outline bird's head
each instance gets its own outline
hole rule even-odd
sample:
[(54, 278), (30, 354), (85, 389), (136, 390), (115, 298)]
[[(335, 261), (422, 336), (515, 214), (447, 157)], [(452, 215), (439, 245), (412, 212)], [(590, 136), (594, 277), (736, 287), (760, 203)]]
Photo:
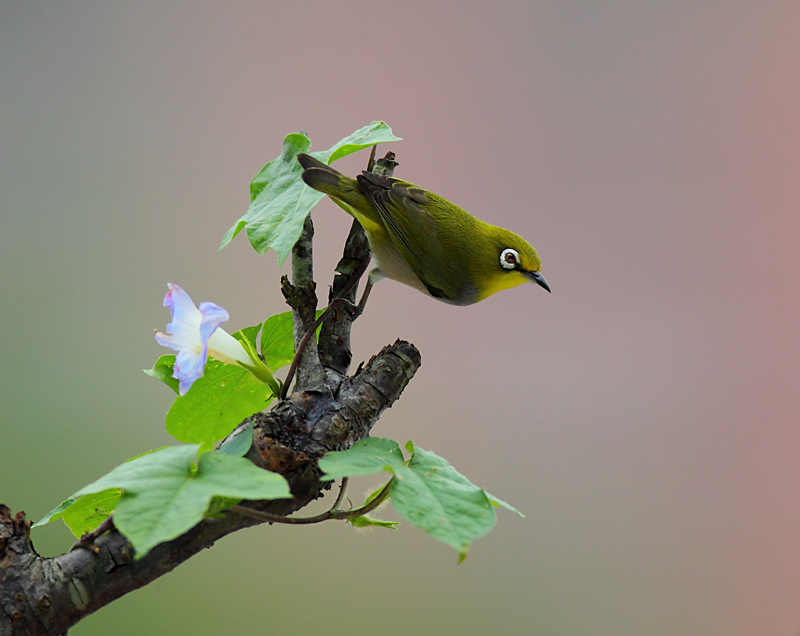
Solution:
[(496, 292), (528, 282), (533, 282), (550, 292), (550, 287), (540, 272), (541, 268), (541, 260), (536, 250), (522, 237), (510, 231), (497, 227), (491, 226), (487, 231), (487, 241), (483, 249), (486, 253), (481, 258), (481, 271), (478, 277), (479, 299), (483, 299)]

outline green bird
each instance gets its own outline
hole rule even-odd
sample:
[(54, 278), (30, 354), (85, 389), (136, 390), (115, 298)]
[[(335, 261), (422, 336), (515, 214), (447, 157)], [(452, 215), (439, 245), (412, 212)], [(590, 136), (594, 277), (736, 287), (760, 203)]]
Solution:
[(532, 281), (550, 292), (550, 287), (540, 272), (541, 264), (537, 251), (525, 240), (514, 232), (483, 222), (446, 199), (416, 185), (397, 179), (364, 171), (354, 179), (343, 175), (326, 164), (306, 154), (298, 154), (297, 158), (304, 169), (302, 177), (307, 185), (327, 195), (363, 226), (377, 267), (370, 272), (369, 283), (373, 284), (384, 278), (396, 280), (441, 301), (455, 305), (469, 305), (480, 301), (499, 291)]

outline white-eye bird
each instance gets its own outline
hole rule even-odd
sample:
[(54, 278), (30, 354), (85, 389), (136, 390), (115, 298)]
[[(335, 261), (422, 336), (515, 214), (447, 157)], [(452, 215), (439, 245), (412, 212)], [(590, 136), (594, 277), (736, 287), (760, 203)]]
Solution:
[(302, 179), (311, 187), (326, 194), (363, 226), (377, 267), (370, 272), (369, 282), (374, 283), (383, 278), (389, 278), (410, 286), (441, 301), (455, 305), (469, 305), (480, 301), (497, 292), (531, 281), (550, 292), (550, 287), (540, 272), (541, 262), (536, 250), (524, 239), (511, 231), (483, 222), (444, 198), (413, 184), (386, 176), (365, 172), (353, 179), (340, 173), (326, 164), (306, 154), (298, 154), (297, 158), (304, 169)]

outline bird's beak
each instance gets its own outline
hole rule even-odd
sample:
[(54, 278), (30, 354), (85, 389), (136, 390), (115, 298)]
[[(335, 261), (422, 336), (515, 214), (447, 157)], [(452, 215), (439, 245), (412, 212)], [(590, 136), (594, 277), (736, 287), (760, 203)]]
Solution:
[(551, 291), (550, 287), (547, 282), (544, 278), (539, 272), (535, 271), (528, 271), (523, 273), (527, 277), (533, 282), (542, 287), (550, 293)]

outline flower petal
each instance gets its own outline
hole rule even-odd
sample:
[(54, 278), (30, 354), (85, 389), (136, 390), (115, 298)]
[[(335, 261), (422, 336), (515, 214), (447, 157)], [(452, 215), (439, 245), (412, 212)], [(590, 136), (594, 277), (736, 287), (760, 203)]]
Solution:
[(173, 336), (169, 334), (164, 334), (155, 330), (155, 338), (158, 344), (170, 348), (174, 350), (179, 350), (181, 347), (173, 340)]
[(173, 334), (179, 331), (190, 327), (197, 328), (202, 320), (202, 315), (186, 292), (179, 286), (168, 282), (169, 290), (164, 299), (164, 305), (170, 309), (171, 315), (171, 321), (167, 326), (167, 332)]
[(219, 361), (231, 364), (243, 363), (249, 366), (255, 364), (243, 346), (238, 340), (221, 328), (217, 328), (210, 337), (207, 342), (208, 354)]
[(225, 322), (229, 319), (229, 315), (226, 310), (212, 302), (201, 302), (199, 309), (201, 316), (201, 320), (199, 326), (200, 337), (205, 341), (209, 339), (214, 331), (221, 323)]
[(185, 395), (196, 380), (203, 376), (204, 372), (204, 368), (207, 360), (207, 350), (205, 345), (195, 349), (185, 348), (178, 351), (173, 369), (173, 377), (179, 380), (179, 395)]
[(173, 372), (173, 376), (179, 380), (179, 394), (184, 395), (196, 380), (203, 376), (208, 354), (225, 363), (234, 364), (243, 363), (250, 366), (253, 362), (242, 344), (218, 326), (229, 319), (229, 314), (225, 309), (211, 302), (204, 302), (197, 308), (189, 296), (179, 285), (168, 283), (169, 290), (164, 299), (164, 305), (170, 309), (171, 321), (166, 328), (167, 334), (155, 331), (155, 338), (158, 343), (177, 351)]

